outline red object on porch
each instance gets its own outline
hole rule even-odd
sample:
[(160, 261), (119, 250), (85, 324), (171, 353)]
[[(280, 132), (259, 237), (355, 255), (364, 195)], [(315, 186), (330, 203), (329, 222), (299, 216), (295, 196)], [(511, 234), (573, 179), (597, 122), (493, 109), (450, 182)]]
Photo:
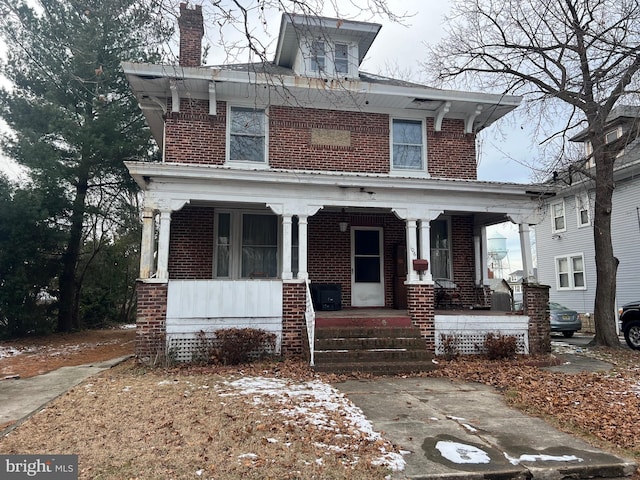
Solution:
[(424, 259), (414, 259), (413, 262), (413, 269), (420, 272), (425, 271), (428, 269), (428, 260)]

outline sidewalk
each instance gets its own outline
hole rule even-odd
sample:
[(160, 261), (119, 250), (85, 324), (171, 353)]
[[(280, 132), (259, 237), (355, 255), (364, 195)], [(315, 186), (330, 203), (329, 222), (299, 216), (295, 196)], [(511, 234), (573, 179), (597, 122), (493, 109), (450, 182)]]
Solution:
[[(637, 468), (632, 462), (601, 451), (570, 435), (558, 431), (540, 419), (528, 416), (507, 406), (501, 395), (489, 386), (437, 378), (383, 378), (374, 380), (350, 381), (334, 385), (360, 408), (378, 431), (401, 448), (410, 452), (404, 458), (407, 463), (405, 470), (393, 478), (430, 479), (554, 479), (619, 478), (632, 475)], [(567, 373), (593, 368), (600, 369), (609, 365), (576, 355), (564, 355), (565, 360), (570, 362), (553, 369), (566, 369)]]
[(4, 431), (0, 431), (0, 436), (4, 435), (51, 401), (89, 377), (114, 366), (131, 357), (125, 356), (92, 364), (67, 367), (63, 367), (45, 374), (23, 379), (12, 379), (0, 380), (0, 425), (11, 423)]

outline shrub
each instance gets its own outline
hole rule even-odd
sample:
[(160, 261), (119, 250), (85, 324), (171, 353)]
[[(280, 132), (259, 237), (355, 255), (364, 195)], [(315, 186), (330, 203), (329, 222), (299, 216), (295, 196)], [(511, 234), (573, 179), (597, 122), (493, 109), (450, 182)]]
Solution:
[(458, 338), (454, 335), (440, 334), (441, 343), (441, 347), (442, 353), (446, 360), (452, 360), (458, 357), (460, 353), (458, 346)]
[(236, 365), (265, 357), (272, 354), (275, 350), (276, 335), (260, 329), (244, 328), (217, 329), (211, 336), (202, 330), (196, 334), (197, 341), (191, 359), (192, 363), (201, 364), (219, 363), (225, 365)]
[(488, 358), (492, 360), (511, 358), (515, 356), (517, 349), (517, 341), (516, 336), (488, 333), (484, 341), (484, 350)]

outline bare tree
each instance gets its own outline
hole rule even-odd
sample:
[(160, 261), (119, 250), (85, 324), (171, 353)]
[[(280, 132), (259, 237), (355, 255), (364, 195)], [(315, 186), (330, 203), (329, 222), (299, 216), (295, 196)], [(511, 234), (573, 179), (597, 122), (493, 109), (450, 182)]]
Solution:
[(447, 34), (444, 40), (431, 48), (430, 60), (425, 64), (428, 70), (442, 81), (462, 80), (481, 88), (497, 89), (505, 93), (524, 95), (526, 107), (542, 112), (561, 108), (565, 113), (562, 131), (557, 133), (561, 139), (572, 129), (583, 128), (591, 145), (596, 168), (595, 184), (594, 235), (597, 280), (595, 305), (596, 345), (619, 347), (615, 326), (615, 303), (617, 260), (614, 256), (611, 237), (612, 196), (614, 188), (613, 170), (616, 154), (629, 139), (623, 138), (611, 145), (605, 141), (605, 128), (607, 117), (615, 105), (623, 103), (637, 103), (638, 73), (640, 66), (640, 3), (636, 0), (455, 0), (452, 12), (447, 19)]

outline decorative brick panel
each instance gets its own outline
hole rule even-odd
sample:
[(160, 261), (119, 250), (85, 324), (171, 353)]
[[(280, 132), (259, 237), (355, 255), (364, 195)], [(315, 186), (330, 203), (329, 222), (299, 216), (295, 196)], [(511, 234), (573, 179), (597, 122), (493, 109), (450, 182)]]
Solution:
[(529, 345), (531, 354), (545, 354), (551, 352), (551, 331), (549, 315), (549, 286), (543, 285), (523, 283), (523, 304), (524, 312), (529, 318)]
[(170, 231), (169, 276), (172, 279), (211, 279), (213, 270), (214, 230), (214, 207), (195, 207), (187, 205), (180, 210), (172, 213)]
[(137, 298), (135, 354), (140, 362), (154, 364), (165, 355), (166, 337), (166, 310), (168, 285), (164, 283), (146, 283), (139, 281), (136, 287)]
[(433, 285), (417, 284), (407, 284), (408, 306), (407, 310), (413, 325), (419, 329), (429, 352), (435, 353), (435, 336), (434, 289)]
[(303, 349), (304, 343), (303, 339), (306, 334), (305, 314), (306, 306), (306, 285), (303, 283), (283, 283), (283, 307), (282, 330), (282, 342), (281, 351), (283, 356), (290, 357), (301, 357), (303, 354)]

